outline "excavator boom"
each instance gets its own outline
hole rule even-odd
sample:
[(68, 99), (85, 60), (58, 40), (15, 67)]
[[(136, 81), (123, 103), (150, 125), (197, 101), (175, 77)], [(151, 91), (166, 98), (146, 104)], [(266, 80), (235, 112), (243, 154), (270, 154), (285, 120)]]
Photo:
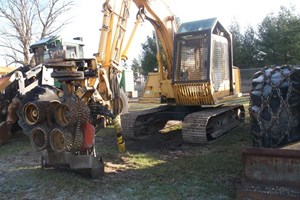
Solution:
[[(138, 0), (134, 0), (134, 4), (135, 3), (139, 10), (139, 14), (143, 15), (145, 19), (149, 21), (153, 27), (160, 42), (161, 43), (166, 60), (167, 65), (166, 68), (168, 73), (167, 78), (171, 80), (172, 74), (173, 51), (174, 48), (173, 45), (174, 36), (177, 31), (178, 25), (176, 24), (175, 17), (168, 7), (165, 2), (156, 0), (150, 1)], [(163, 71), (161, 68), (161, 74)]]

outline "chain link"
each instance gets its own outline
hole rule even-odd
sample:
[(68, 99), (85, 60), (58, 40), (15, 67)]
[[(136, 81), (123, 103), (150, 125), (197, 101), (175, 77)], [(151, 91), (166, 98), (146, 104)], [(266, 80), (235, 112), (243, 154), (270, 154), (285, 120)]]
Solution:
[(251, 88), (249, 105), (250, 121), (251, 129), (253, 137), (253, 145), (260, 147), (276, 147), (291, 142), (291, 127), (294, 117), (292, 114), (289, 101), (294, 93), (300, 93), (293, 87), (293, 83), (290, 78), (296, 69), (294, 66), (278, 66), (274, 67), (266, 67), (253, 75), (252, 88)]

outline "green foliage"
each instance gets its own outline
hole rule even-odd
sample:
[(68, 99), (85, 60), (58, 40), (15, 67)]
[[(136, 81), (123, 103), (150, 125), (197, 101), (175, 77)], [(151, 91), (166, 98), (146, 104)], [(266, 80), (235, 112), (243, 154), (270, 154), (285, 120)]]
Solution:
[(135, 74), (143, 72), (142, 71), (142, 70), (140, 62), (137, 58), (134, 58), (132, 61), (131, 68)]
[(232, 35), (233, 54), (233, 65), (236, 66), (240, 66), (243, 62), (243, 55), (241, 54), (242, 50), (242, 40), (243, 36), (241, 33), (240, 26), (237, 21), (233, 21), (230, 26), (229, 29)]
[(142, 61), (141, 59), (142, 73), (144, 75), (146, 75), (154, 70), (154, 67), (157, 67), (158, 65), (156, 57), (157, 51), (157, 47), (155, 37), (153, 33), (152, 37), (148, 36), (147, 35), (147, 40), (142, 45)]
[[(295, 10), (293, 7), (287, 8), (282, 6), (277, 14), (271, 13), (266, 15), (262, 22), (258, 25), (257, 29), (251, 26), (246, 27), (245, 31), (242, 33), (239, 23), (235, 20), (231, 23), (229, 29), (232, 35), (233, 53), (233, 65), (242, 68), (251, 68), (262, 67), (267, 65), (296, 64), (300, 64), (300, 19), (299, 15), (295, 14)], [(142, 73), (146, 75), (153, 70), (154, 67), (158, 65), (156, 58), (157, 50), (155, 38), (153, 33), (152, 37), (148, 36), (146, 41), (142, 45), (143, 52), (141, 57)]]
[(243, 35), (241, 32), (239, 22), (234, 21), (229, 28), (233, 38), (233, 61), (234, 65), (242, 68), (257, 67), (261, 67), (267, 65), (278, 64), (276, 65), (287, 64), (299, 64), (300, 60), (300, 19), (298, 15), (294, 14), (295, 10), (291, 8), (282, 7), (277, 15), (273, 13), (267, 15), (258, 27), (257, 33), (254, 28), (248, 25)]
[(300, 37), (300, 18), (295, 14), (293, 8), (289, 9), (285, 7), (282, 7), (277, 15), (271, 14), (265, 17), (258, 29), (259, 43), (258, 41), (259, 46), (260, 56), (266, 65), (269, 64), (294, 64), (299, 63), (300, 59), (300, 45), (299, 41)]
[(256, 45), (257, 43), (255, 30), (250, 26), (248, 26), (244, 34), (245, 35), (241, 34), (240, 26), (238, 22), (234, 21), (229, 28), (233, 38), (233, 62), (234, 66), (237, 66), (243, 68), (254, 66), (258, 63), (257, 54), (257, 50)]
[(257, 42), (255, 30), (250, 26), (249, 25), (244, 34), (242, 44), (243, 63), (244, 66), (255, 66), (259, 63), (257, 47)]

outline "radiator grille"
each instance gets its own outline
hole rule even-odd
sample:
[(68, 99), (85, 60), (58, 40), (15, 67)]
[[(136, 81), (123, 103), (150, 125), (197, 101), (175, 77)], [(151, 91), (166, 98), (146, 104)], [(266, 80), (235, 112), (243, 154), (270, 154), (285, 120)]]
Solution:
[(212, 50), (212, 62), (211, 71), (212, 83), (214, 90), (214, 92), (222, 91), (228, 89), (229, 89), (229, 49), (227, 40), (223, 37), (217, 35), (213, 35)]
[(181, 84), (174, 84), (173, 87), (175, 97), (178, 105), (212, 105), (214, 104), (214, 100), (211, 91), (211, 87), (209, 83), (183, 83)]

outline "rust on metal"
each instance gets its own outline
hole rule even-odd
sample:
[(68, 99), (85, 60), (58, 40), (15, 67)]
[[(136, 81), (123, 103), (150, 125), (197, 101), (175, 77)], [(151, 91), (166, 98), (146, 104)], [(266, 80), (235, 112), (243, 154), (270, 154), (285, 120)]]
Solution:
[(276, 183), (282, 185), (300, 186), (300, 151), (296, 150), (265, 148), (246, 148), (243, 152), (244, 173), (245, 177), (243, 178), (253, 181)]
[(243, 164), (242, 185), (237, 194), (237, 199), (259, 199), (260, 196), (268, 196), (262, 199), (300, 199), (300, 147), (299, 143), (281, 148), (263, 148), (245, 147), (242, 153), (243, 160)]

